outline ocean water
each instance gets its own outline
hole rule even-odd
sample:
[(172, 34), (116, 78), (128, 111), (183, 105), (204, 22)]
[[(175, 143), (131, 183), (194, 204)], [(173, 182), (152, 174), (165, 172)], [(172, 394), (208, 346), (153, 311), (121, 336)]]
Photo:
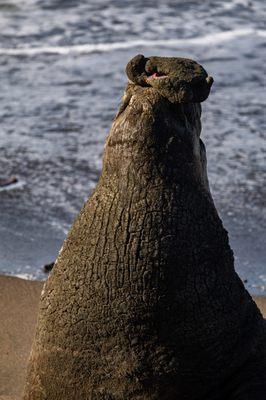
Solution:
[(55, 259), (73, 219), (97, 182), (101, 169), (101, 160), (104, 143), (121, 98), (126, 81), (124, 68), (128, 60), (136, 54), (190, 57), (200, 62), (215, 79), (211, 95), (203, 105), (203, 127), (202, 136), (207, 148), (209, 178), (214, 199), (229, 235), (236, 259), (236, 268), (248, 289), (253, 293), (266, 294), (265, 244), (266, 240), (265, 187), (266, 175), (265, 116), (266, 98), (265, 94), (266, 4), (263, 0), (189, 1), (165, 0), (161, 1), (93, 0), (88, 1), (68, 0), (0, 0), (0, 73), (1, 79), (0, 102), (0, 176), (17, 176), (19, 182), (0, 190), (0, 272), (33, 278), (46, 278), (41, 266)]

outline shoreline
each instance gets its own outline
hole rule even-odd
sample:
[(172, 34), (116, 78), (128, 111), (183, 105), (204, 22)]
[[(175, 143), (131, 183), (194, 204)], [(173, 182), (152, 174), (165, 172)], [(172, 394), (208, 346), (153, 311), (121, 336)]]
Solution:
[[(39, 300), (44, 281), (30, 280), (26, 280), (18, 277), (3, 275), (0, 274), (0, 349), (1, 353), (0, 364), (0, 400), (21, 400), (25, 377), (27, 364), (33, 338), (37, 316)], [(265, 318), (266, 318), (266, 296), (252, 296)]]

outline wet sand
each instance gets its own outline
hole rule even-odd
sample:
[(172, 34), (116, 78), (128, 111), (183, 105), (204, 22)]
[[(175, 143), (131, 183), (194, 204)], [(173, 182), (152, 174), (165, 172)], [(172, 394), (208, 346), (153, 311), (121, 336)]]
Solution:
[[(29, 281), (18, 278), (6, 276), (0, 276), (0, 377), (0, 400), (21, 400), (28, 358), (34, 333), (34, 329), (37, 316), (38, 304), (43, 282), (37, 281)], [(262, 312), (266, 319), (266, 297), (259, 297), (254, 298)]]

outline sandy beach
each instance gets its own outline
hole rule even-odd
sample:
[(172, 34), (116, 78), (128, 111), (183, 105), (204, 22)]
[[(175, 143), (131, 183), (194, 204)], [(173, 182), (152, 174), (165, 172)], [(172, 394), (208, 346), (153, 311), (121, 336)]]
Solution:
[(38, 303), (43, 283), (38, 281), (29, 281), (13, 277), (5, 276), (0, 276), (0, 349), (1, 353), (0, 362), (0, 400), (17, 400), (21, 399), (26, 369), (27, 362), (33, 337), (37, 314), (38, 307)]
[[(25, 377), (27, 362), (34, 333), (34, 329), (37, 316), (38, 304), (43, 282), (37, 281), (29, 281), (14, 277), (4, 276), (0, 276), (0, 349), (1, 353), (0, 364), (0, 400), (20, 400), (22, 395), (23, 386)], [(266, 297), (254, 297), (255, 301), (266, 318)]]

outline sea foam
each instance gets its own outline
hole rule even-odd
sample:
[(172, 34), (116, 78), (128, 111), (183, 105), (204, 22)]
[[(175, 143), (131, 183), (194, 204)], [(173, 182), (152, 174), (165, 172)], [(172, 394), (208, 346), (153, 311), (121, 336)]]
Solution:
[(120, 42), (106, 43), (73, 45), (67, 46), (46, 46), (34, 47), (12, 48), (0, 48), (0, 55), (19, 56), (33, 56), (43, 54), (68, 55), (72, 53), (81, 54), (87, 54), (97, 52), (108, 52), (116, 50), (126, 50), (130, 48), (141, 47), (175, 47), (182, 48), (190, 46), (210, 46), (229, 41), (238, 38), (249, 36), (251, 35), (259, 37), (266, 37), (266, 31), (248, 28), (244, 29), (239, 29), (213, 33), (203, 36), (190, 38), (186, 38), (162, 40), (139, 40)]

